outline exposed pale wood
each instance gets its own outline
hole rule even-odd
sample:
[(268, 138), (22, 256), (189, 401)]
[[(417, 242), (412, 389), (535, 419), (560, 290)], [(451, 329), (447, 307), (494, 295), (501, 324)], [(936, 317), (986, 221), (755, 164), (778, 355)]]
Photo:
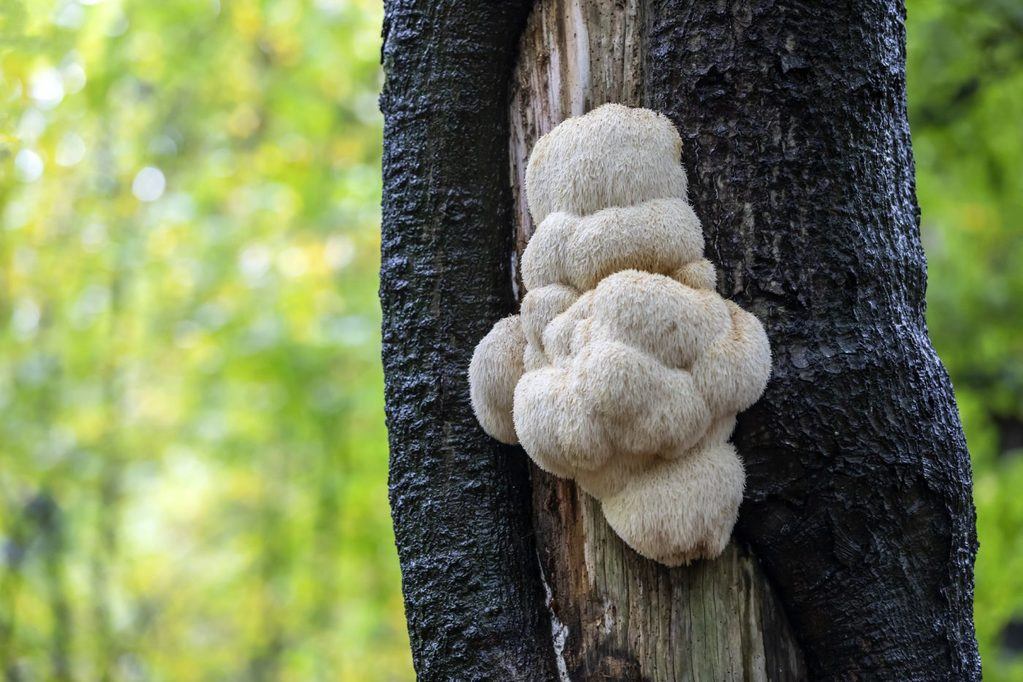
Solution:
[[(597, 502), (567, 481), (555, 479), (534, 467), (532, 471), (534, 518), (540, 560), (548, 588), (555, 642), (562, 677), (577, 680), (789, 680), (805, 678), (803, 661), (784, 614), (754, 556), (734, 541), (719, 559), (673, 570), (644, 559), (623, 544), (606, 524)], [(516, 208), (516, 245), (519, 256), (533, 231), (522, 191), (526, 158), (536, 139), (564, 119), (607, 102), (643, 106), (644, 0), (540, 0), (535, 7), (522, 38), (511, 92), (511, 175)]]

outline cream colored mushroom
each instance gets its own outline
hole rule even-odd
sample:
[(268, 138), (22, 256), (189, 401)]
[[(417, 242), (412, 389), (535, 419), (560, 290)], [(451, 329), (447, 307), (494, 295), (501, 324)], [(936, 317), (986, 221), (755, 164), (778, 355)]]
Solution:
[(528, 290), (518, 315), (501, 320), (476, 348), (469, 371), (472, 405), (485, 431), (505, 443), (520, 442), (538, 466), (558, 476), (571, 478), (600, 501), (609, 525), (641, 555), (671, 566), (718, 555), (728, 542), (743, 494), (744, 469), (729, 439), (737, 412), (750, 406), (763, 391), (770, 372), (770, 347), (759, 320), (715, 292), (715, 269), (703, 256), (702, 226), (686, 200), (686, 178), (680, 162), (681, 140), (667, 118), (647, 110), (607, 104), (581, 117), (567, 120), (538, 141), (530, 157), (526, 177), (528, 204), (538, 228), (522, 256), (523, 281)]

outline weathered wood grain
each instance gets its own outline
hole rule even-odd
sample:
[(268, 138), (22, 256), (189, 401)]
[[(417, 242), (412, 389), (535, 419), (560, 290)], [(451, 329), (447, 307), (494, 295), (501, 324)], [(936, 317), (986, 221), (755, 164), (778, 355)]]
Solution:
[[(546, 580), (558, 663), (562, 678), (666, 681), (687, 680), (793, 680), (805, 677), (801, 656), (783, 612), (755, 558), (744, 547), (733, 542), (719, 559), (672, 570), (645, 559), (624, 545), (605, 522), (598, 502), (565, 480), (560, 480), (532, 467), (534, 517), (540, 561)], [(643, 106), (645, 0), (543, 0), (535, 5), (522, 37), (512, 84), (510, 111), (510, 154), (515, 212), (517, 252), (520, 256), (533, 231), (523, 191), (526, 160), (535, 141), (559, 122), (608, 102)]]

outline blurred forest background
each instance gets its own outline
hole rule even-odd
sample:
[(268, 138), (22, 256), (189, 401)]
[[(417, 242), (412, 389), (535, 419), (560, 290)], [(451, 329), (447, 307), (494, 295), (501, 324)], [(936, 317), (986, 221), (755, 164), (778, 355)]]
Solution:
[[(383, 420), (377, 297), (381, 118), (377, 110), (381, 6), (373, 0), (0, 0), (0, 665), (7, 680), (395, 680), (412, 678), (386, 494), (387, 452)], [(909, 0), (909, 93), (924, 241), (930, 261), (929, 318), (933, 339), (952, 374), (974, 461), (981, 552), (977, 564), (976, 621), (988, 680), (1023, 680), (1023, 209), (1023, 8), (1017, 0)]]

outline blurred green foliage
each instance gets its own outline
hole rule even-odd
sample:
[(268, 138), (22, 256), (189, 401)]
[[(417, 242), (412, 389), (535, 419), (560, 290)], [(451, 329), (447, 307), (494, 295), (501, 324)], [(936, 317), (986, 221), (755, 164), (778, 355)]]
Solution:
[[(376, 108), (381, 7), (372, 0), (0, 0), (0, 665), (9, 680), (409, 679), (412, 675), (387, 503), (377, 301), (381, 120)], [(974, 459), (981, 548), (977, 573), (977, 625), (988, 679), (1023, 679), (1023, 661), (1003, 633), (1023, 624), (1023, 463), (1023, 351), (1020, 167), (1023, 159), (1023, 11), (1016, 0), (909, 0), (909, 90), (924, 238), (930, 261), (929, 318), (933, 338), (953, 377)]]
[(922, 209), (922, 235), (929, 262), (928, 323), (933, 341), (953, 380), (973, 462), (980, 548), (976, 570), (975, 619), (986, 680), (1023, 680), (1023, 494), (1023, 371), (1023, 186), (1020, 179), (1023, 168), (1023, 5), (1017, 0), (910, 0), (908, 4), (908, 82), (910, 118), (917, 169), (918, 198)]
[(411, 671), (388, 508), (377, 302), (381, 118), (376, 107), (381, 9), (375, 0), (71, 0), (7, 2), (0, 6), (0, 377), (0, 658), (9, 680), (407, 679)]

